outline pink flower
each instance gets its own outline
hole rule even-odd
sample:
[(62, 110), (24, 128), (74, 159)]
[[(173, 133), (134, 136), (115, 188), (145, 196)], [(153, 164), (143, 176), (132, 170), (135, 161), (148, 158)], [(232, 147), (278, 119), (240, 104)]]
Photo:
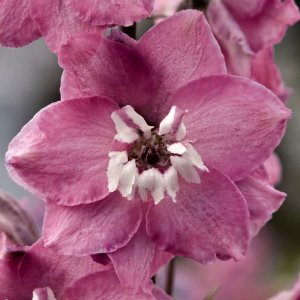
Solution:
[(300, 277), (299, 277), (296, 283), (292, 289), (290, 290), (284, 291), (269, 299), (270, 300), (299, 300), (300, 298)]
[[(72, 39), (59, 53), (60, 63), (64, 68), (61, 92), (63, 99), (70, 99), (52, 104), (41, 111), (28, 123), (11, 143), (6, 158), (8, 170), (13, 179), (40, 197), (48, 200), (43, 234), (45, 245), (62, 254), (82, 256), (88, 254), (107, 253), (113, 262), (121, 282), (135, 277), (137, 285), (152, 276), (158, 268), (171, 257), (161, 250), (192, 258), (204, 263), (213, 261), (215, 257), (241, 259), (247, 250), (251, 233), (249, 211), (245, 198), (235, 183), (245, 181), (269, 157), (282, 138), (290, 112), (273, 93), (248, 79), (227, 75), (223, 57), (202, 13), (194, 11), (184, 11), (162, 22), (143, 36), (139, 42), (134, 42), (120, 35), (117, 41), (112, 38), (106, 39), (93, 35)], [(128, 277), (127, 262), (138, 275)], [(265, 208), (269, 217), (270, 208)]]
[(51, 50), (57, 52), (62, 44), (66, 43), (69, 38), (81, 33), (97, 33), (101, 34), (105, 26), (110, 25), (130, 25), (134, 22), (146, 17), (150, 15), (154, 6), (153, 0), (85, 0), (85, 1), (71, 0), (1, 0), (0, 11), (0, 44), (4, 46), (17, 47), (25, 45), (43, 36)]
[(289, 95), (288, 91), (283, 85), (279, 71), (274, 61), (272, 47), (281, 41), (288, 26), (293, 24), (298, 21), (300, 17), (298, 8), (293, 0), (288, 0), (284, 1), (278, 0), (260, 0), (250, 1), (218, 0), (211, 0), (207, 12), (207, 17), (219, 42), (225, 57), (227, 66), (230, 73), (251, 78), (263, 84), (274, 92), (279, 96), (284, 99)]

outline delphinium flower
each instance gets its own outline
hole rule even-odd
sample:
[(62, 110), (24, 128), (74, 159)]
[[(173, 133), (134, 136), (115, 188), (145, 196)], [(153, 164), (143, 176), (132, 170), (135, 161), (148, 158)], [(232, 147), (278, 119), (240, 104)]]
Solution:
[[(212, 262), (215, 258), (240, 260), (246, 252), (251, 238), (249, 207), (241, 190), (248, 191), (253, 183), (246, 180), (271, 154), (282, 138), (290, 112), (275, 95), (262, 86), (245, 78), (227, 75), (224, 59), (203, 14), (192, 10), (179, 13), (151, 29), (137, 43), (128, 38), (107, 39), (92, 34), (74, 38), (59, 51), (59, 61), (64, 70), (61, 89), (63, 101), (52, 104), (41, 111), (27, 124), (10, 144), (6, 157), (7, 167), (12, 178), (38, 196), (48, 201), (43, 234), (45, 245), (61, 254), (82, 256), (107, 252), (122, 283), (134, 278), (136, 286), (153, 275), (161, 265), (170, 259), (170, 253), (191, 258), (204, 263)], [(270, 214), (273, 208), (263, 206), (260, 212)], [(244, 182), (244, 186), (237, 186), (234, 182)]]
[(226, 60), (227, 67), (230, 73), (247, 77), (256, 80), (270, 89), (285, 101), (289, 93), (288, 89), (283, 84), (279, 70), (274, 61), (273, 46), (281, 41), (288, 27), (298, 21), (300, 17), (299, 10), (293, 0), (258, 0), (250, 1), (220, 0), (211, 0), (207, 9), (207, 17), (216, 37), (219, 42)]
[(300, 277), (298, 277), (298, 279), (296, 283), (293, 288), (289, 290), (283, 291), (268, 300), (299, 300), (300, 298)]
[(43, 36), (52, 51), (57, 52), (60, 46), (64, 43), (71, 37), (78, 34), (95, 32), (101, 35), (106, 26), (113, 25), (131, 25), (132, 23), (150, 15), (153, 8), (153, 0), (89, 0), (85, 1), (69, 0), (0, 0), (0, 42), (1, 46), (17, 47), (25, 45)]

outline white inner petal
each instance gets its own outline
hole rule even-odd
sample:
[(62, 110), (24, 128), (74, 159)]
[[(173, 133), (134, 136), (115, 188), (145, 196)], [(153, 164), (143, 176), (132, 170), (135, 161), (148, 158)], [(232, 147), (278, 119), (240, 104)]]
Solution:
[(116, 129), (117, 131), (117, 135), (115, 135), (115, 139), (120, 142), (128, 143), (132, 143), (138, 139), (138, 135), (134, 129), (128, 126), (116, 112), (113, 112), (111, 116), (112, 119), (115, 124)]
[(190, 162), (186, 159), (182, 157), (178, 156), (171, 156), (170, 159), (172, 165), (176, 170), (187, 182), (196, 183), (200, 183), (200, 177), (197, 170), (193, 167), (192, 163)]
[(151, 194), (153, 198), (155, 204), (157, 204), (162, 200), (164, 196), (165, 186), (164, 181), (164, 177), (162, 173), (156, 169), (152, 168), (153, 172), (153, 186), (151, 192)]
[(175, 139), (178, 141), (180, 141), (185, 137), (186, 133), (186, 128), (182, 120), (181, 122), (176, 133), (175, 134)]
[(145, 133), (149, 133), (153, 127), (154, 126), (149, 126), (146, 122), (142, 116), (135, 112), (133, 108), (129, 105), (128, 105), (124, 107), (124, 109), (127, 115), (133, 122), (137, 127)]
[(176, 110), (176, 106), (172, 106), (171, 110), (170, 111), (164, 119), (160, 122), (158, 134), (161, 135), (167, 134), (170, 133), (175, 117)]
[(109, 192), (113, 192), (113, 191), (117, 190), (122, 171), (124, 165), (128, 160), (127, 151), (122, 151), (124, 152), (109, 152), (109, 156), (110, 158), (107, 171), (108, 182), (108, 186)]
[(158, 130), (147, 124), (143, 117), (136, 112), (131, 106), (128, 105), (117, 111), (113, 112), (111, 116), (115, 124), (117, 133), (115, 139), (124, 143), (135, 143), (130, 146), (126, 145), (123, 149), (130, 149), (127, 151), (121, 151), (109, 152), (109, 162), (107, 170), (108, 184), (108, 188), (110, 192), (117, 190), (125, 197), (129, 200), (135, 199), (136, 190), (143, 201), (148, 200), (148, 195), (152, 197), (155, 205), (161, 202), (166, 192), (175, 203), (176, 201), (176, 195), (179, 190), (179, 174), (186, 182), (196, 183), (200, 183), (200, 177), (198, 169), (202, 171), (208, 172), (207, 168), (204, 164), (200, 155), (192, 145), (184, 142), (187, 131), (183, 121), (185, 112), (172, 106), (169, 112), (161, 122)]
[(165, 187), (168, 194), (171, 197), (174, 202), (176, 202), (176, 193), (178, 192), (179, 188), (178, 181), (178, 177), (176, 169), (172, 166), (170, 166), (165, 173), (164, 176)]
[(37, 290), (34, 291), (33, 294), (32, 300), (56, 300), (55, 296), (52, 290), (48, 287), (46, 288), (41, 288)]
[(130, 160), (130, 161), (126, 163), (123, 167), (118, 186), (118, 190), (119, 190), (123, 197), (127, 197), (132, 194), (132, 190), (135, 182), (136, 170), (136, 165), (135, 160)]
[(138, 182), (138, 188), (139, 194), (142, 200), (145, 201), (147, 200), (147, 191), (152, 191), (154, 182), (154, 176), (153, 169), (149, 169), (145, 171), (144, 171), (139, 175)]
[(182, 156), (183, 157), (189, 161), (198, 168), (204, 171), (208, 172), (208, 170), (206, 166), (204, 164), (200, 155), (199, 154), (191, 144), (187, 143), (186, 142), (185, 146), (187, 150)]
[(182, 143), (176, 143), (169, 145), (167, 148), (168, 151), (174, 154), (178, 154), (181, 155), (186, 152), (187, 149), (186, 148)]

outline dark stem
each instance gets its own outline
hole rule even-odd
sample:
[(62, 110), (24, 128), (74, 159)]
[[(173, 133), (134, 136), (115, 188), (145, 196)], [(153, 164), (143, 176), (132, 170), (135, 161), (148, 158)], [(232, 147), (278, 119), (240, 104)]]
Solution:
[(172, 296), (174, 280), (175, 262), (175, 258), (171, 260), (168, 267), (167, 274), (166, 291), (167, 294), (171, 296)]
[(210, 0), (191, 0), (192, 4), (191, 8), (202, 10), (205, 10), (207, 8), (209, 1)]
[(128, 35), (129, 36), (135, 39), (136, 37), (136, 23), (133, 24), (133, 25), (126, 27), (123, 26), (122, 29), (122, 31)]

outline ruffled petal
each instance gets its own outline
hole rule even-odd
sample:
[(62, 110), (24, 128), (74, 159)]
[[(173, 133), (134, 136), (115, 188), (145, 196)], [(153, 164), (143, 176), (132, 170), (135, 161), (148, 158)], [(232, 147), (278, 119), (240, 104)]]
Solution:
[(208, 263), (213, 261), (216, 256), (223, 259), (227, 259), (231, 257), (237, 260), (241, 259), (248, 248), (250, 235), (249, 224), (249, 216), (247, 206), (245, 200), (234, 184), (225, 176), (215, 170), (211, 169), (209, 173), (204, 173), (201, 178), (202, 182), (199, 184), (190, 184), (185, 182), (181, 182), (181, 187), (177, 195), (177, 202), (173, 203), (170, 199), (165, 199), (158, 206), (150, 205), (147, 217), (147, 231), (151, 238), (163, 249), (174, 254), (191, 258), (203, 263)]
[[(263, 49), (274, 45), (280, 42), (285, 34), (287, 27), (297, 22), (300, 18), (299, 9), (293, 0), (265, 0), (264, 5), (259, 12), (255, 11), (252, 17), (244, 18), (239, 11), (237, 12), (232, 11), (237, 22), (246, 36), (252, 50), (257, 52)], [(232, 0), (230, 1), (235, 5), (236, 1)], [(255, 2), (259, 2), (262, 0), (255, 0)]]
[(184, 121), (187, 131), (185, 140), (193, 145), (202, 158), (206, 166), (215, 168), (230, 176), (234, 180), (242, 179), (253, 171), (268, 158), (279, 143), (285, 131), (286, 123), (290, 116), (290, 112), (275, 95), (263, 87), (247, 79), (231, 76), (212, 76), (195, 81), (180, 89), (165, 105), (161, 112), (167, 112), (173, 104), (183, 110), (188, 109)]
[(207, 18), (216, 37), (220, 45), (226, 61), (226, 65), (229, 73), (242, 76), (249, 78), (251, 75), (251, 61), (253, 54), (246, 37), (236, 21), (228, 10), (224, 4), (224, 1), (220, 0), (212, 0), (209, 4), (207, 11)]
[(48, 106), (39, 112), (21, 131), (10, 144), (6, 157), (6, 163), (10, 176), (17, 182), (42, 199), (49, 199), (64, 205), (73, 205), (96, 201), (108, 195), (108, 185), (105, 171), (108, 165), (108, 154), (112, 149), (112, 145), (115, 133), (114, 126), (110, 116), (118, 106), (107, 99), (99, 97), (88, 98), (57, 102)]
[(247, 202), (250, 215), (250, 221), (251, 231), (253, 236), (257, 234), (262, 227), (271, 219), (273, 213), (277, 211), (282, 204), (285, 199), (286, 194), (276, 190), (269, 182), (269, 179), (266, 172), (264, 170), (262, 166), (262, 170), (258, 170), (254, 172), (249, 176), (242, 180), (243, 181), (236, 182), (236, 184), (244, 196)]
[(23, 46), (39, 38), (41, 35), (36, 25), (32, 19), (30, 15), (30, 0), (0, 0), (0, 45), (4, 46), (13, 47), (18, 47)]
[(288, 97), (292, 93), (284, 84), (281, 75), (280, 71), (276, 64), (274, 56), (274, 52), (272, 48), (265, 48), (257, 53), (251, 62), (251, 75), (252, 79), (258, 82), (266, 87), (272, 91), (285, 103)]
[(97, 25), (123, 25), (128, 26), (135, 22), (147, 17), (151, 14), (154, 4), (154, 0), (116, 0), (112, 1), (94, 0), (88, 0), (84, 1), (76, 0), (65, 0), (66, 4), (74, 14), (81, 20), (90, 24)]
[(65, 5), (65, 1), (57, 0), (31, 0), (31, 13), (32, 17), (37, 24), (48, 46), (54, 53), (58, 52), (61, 46), (67, 42), (69, 38), (73, 37), (80, 34), (96, 33), (99, 35), (103, 34), (105, 28), (98, 26), (91, 26), (91, 24), (85, 23), (79, 20), (74, 13)]
[(120, 282), (126, 286), (129, 286), (136, 290), (143, 287), (149, 280), (152, 276), (156, 274), (160, 267), (168, 262), (172, 258), (172, 254), (161, 250), (156, 245), (149, 237), (146, 231), (144, 222), (142, 222), (140, 228), (128, 244), (124, 247), (114, 252), (109, 254)]
[(95, 203), (68, 207), (62, 206), (48, 202), (43, 229), (43, 234), (45, 245), (64, 255), (71, 255), (82, 256), (92, 254), (111, 252), (116, 250), (126, 245), (138, 229), (142, 218), (141, 205), (140, 200), (129, 201), (121, 196), (118, 191), (111, 194), (104, 199)]

